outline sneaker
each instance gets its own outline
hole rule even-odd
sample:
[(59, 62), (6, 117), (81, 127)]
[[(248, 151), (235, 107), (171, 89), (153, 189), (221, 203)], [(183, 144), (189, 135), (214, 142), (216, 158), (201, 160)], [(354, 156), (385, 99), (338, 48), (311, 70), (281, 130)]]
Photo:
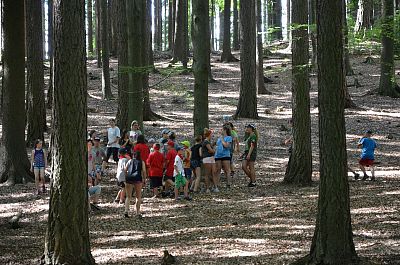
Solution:
[(182, 200), (182, 198), (181, 197), (177, 197), (176, 199), (175, 197), (175, 201), (177, 201), (177, 202)]
[(250, 182), (248, 185), (248, 187), (255, 187), (256, 185), (256, 183), (254, 182)]
[(208, 190), (207, 188), (206, 193), (210, 193), (211, 192), (209, 188)]
[(371, 176), (371, 181), (376, 181), (375, 176)]
[(129, 217), (128, 213), (124, 213), (124, 217), (126, 218), (130, 218)]
[(354, 173), (354, 179), (357, 180), (358, 180), (360, 175), (358, 173)]
[(230, 176), (233, 178), (235, 174), (235, 171), (231, 171)]
[(185, 197), (184, 199), (188, 201), (192, 201), (192, 198), (189, 196)]
[(219, 187), (215, 187), (212, 191), (212, 192), (217, 193), (219, 193), (220, 192), (218, 188)]
[(365, 174), (364, 175), (362, 179), (363, 181), (368, 179), (369, 177), (369, 175)]

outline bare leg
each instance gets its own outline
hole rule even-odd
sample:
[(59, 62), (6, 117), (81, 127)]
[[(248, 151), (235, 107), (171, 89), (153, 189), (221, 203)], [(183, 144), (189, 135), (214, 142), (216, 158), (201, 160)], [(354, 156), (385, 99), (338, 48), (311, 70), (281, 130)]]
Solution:
[(230, 184), (230, 180), (231, 176), (230, 177), (231, 171), (231, 167), (230, 160), (226, 160), (222, 161), (222, 166), (224, 170), (227, 180), (227, 185), (229, 188)]
[(251, 173), (248, 167), (249, 167), (248, 162), (247, 160), (243, 160), (242, 163), (242, 168), (247, 177), (249, 177), (251, 180)]
[(136, 201), (136, 214), (140, 215), (140, 208), (142, 200), (142, 188), (143, 184), (141, 183), (136, 183), (138, 184), (134, 184), (135, 189)]
[(40, 181), (42, 186), (42, 190), (43, 192), (47, 191), (45, 189), (45, 172), (44, 168), (42, 169), (40, 169)]
[(371, 173), (372, 175), (371, 180), (375, 180), (375, 170), (373, 165), (370, 166)]
[(126, 196), (125, 205), (125, 215), (127, 216), (129, 212), (130, 202), (131, 202), (133, 186), (132, 184), (127, 184), (126, 182), (125, 187), (125, 192)]
[(256, 179), (255, 172), (255, 162), (253, 161), (249, 161), (248, 164), (249, 165), (250, 177), (251, 181), (254, 183)]
[(40, 192), (40, 174), (39, 169), (35, 168), (34, 168), (35, 184), (37, 191), (38, 195)]
[(216, 169), (216, 164), (211, 164), (211, 171), (213, 182), (215, 188), (218, 188), (219, 182), (219, 174), (217, 174)]

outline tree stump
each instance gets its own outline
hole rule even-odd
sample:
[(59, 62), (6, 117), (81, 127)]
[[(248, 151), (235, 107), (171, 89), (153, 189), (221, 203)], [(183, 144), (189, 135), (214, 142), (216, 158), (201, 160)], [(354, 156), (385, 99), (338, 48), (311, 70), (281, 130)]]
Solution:
[(21, 211), (19, 212), (11, 218), (8, 222), (10, 226), (11, 229), (17, 229), (21, 227), (19, 223), (19, 221), (22, 216), (22, 212)]

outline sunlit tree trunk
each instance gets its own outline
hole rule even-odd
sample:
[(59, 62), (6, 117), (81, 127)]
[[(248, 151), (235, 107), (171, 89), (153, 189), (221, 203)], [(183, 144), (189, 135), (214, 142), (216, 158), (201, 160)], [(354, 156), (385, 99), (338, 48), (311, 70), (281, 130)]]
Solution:
[(233, 50), (239, 50), (240, 46), (239, 33), (239, 23), (238, 4), (238, 0), (233, 0), (233, 42), (232, 44)]
[(221, 61), (224, 62), (228, 62), (237, 61), (237, 59), (232, 55), (231, 48), (231, 29), (230, 25), (231, 5), (231, 0), (225, 0), (224, 3), (224, 25), (223, 30), (224, 28), (223, 35), (224, 33), (223, 42), (223, 49), (221, 57)]
[(169, 4), (168, 5), (169, 9), (168, 22), (168, 50), (172, 51), (173, 49), (174, 44), (175, 28), (176, 2), (176, 0), (169, 0)]
[(98, 68), (102, 67), (102, 52), (101, 54), (102, 49), (101, 45), (102, 41), (101, 26), (101, 1), (104, 1), (102, 0), (93, 0), (95, 1), (96, 17), (96, 44), (97, 66)]
[(54, 40), (53, 33), (53, 0), (48, 0), (48, 51), (50, 64), (49, 71), (49, 79), (47, 95), (47, 109), (51, 109), (52, 108), (53, 94), (53, 58), (53, 38)]
[(91, 54), (93, 53), (93, 15), (92, 17), (93, 11), (93, 7), (92, 2), (94, 0), (87, 0), (87, 21), (88, 29), (87, 33), (88, 37), (88, 53)]
[(262, 32), (262, 15), (261, 4), (261, 0), (256, 0), (257, 32), (257, 64), (257, 90), (258, 94), (272, 94), (265, 88), (264, 77), (263, 59), (264, 57), (263, 53)]
[(173, 63), (181, 61), (184, 67), (187, 68), (188, 56), (188, 0), (178, 0), (177, 14), (176, 19), (176, 33), (173, 54)]
[(102, 62), (102, 95), (104, 99), (111, 99), (112, 97), (110, 80), (109, 61), (109, 51), (108, 16), (108, 9), (107, 0), (101, 0), (101, 34), (102, 42), (101, 46), (102, 46), (101, 54)]
[(370, 29), (372, 26), (373, 5), (373, 0), (358, 0), (358, 6), (357, 17), (354, 30), (355, 33), (359, 33), (363, 30), (365, 34), (365, 30)]

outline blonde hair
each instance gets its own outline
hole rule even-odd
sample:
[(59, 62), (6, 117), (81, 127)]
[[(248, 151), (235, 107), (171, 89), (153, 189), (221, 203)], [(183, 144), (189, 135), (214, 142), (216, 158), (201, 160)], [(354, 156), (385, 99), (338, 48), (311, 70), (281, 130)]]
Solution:
[(212, 132), (210, 129), (206, 128), (204, 128), (203, 133), (203, 137), (206, 138), (210, 136)]

